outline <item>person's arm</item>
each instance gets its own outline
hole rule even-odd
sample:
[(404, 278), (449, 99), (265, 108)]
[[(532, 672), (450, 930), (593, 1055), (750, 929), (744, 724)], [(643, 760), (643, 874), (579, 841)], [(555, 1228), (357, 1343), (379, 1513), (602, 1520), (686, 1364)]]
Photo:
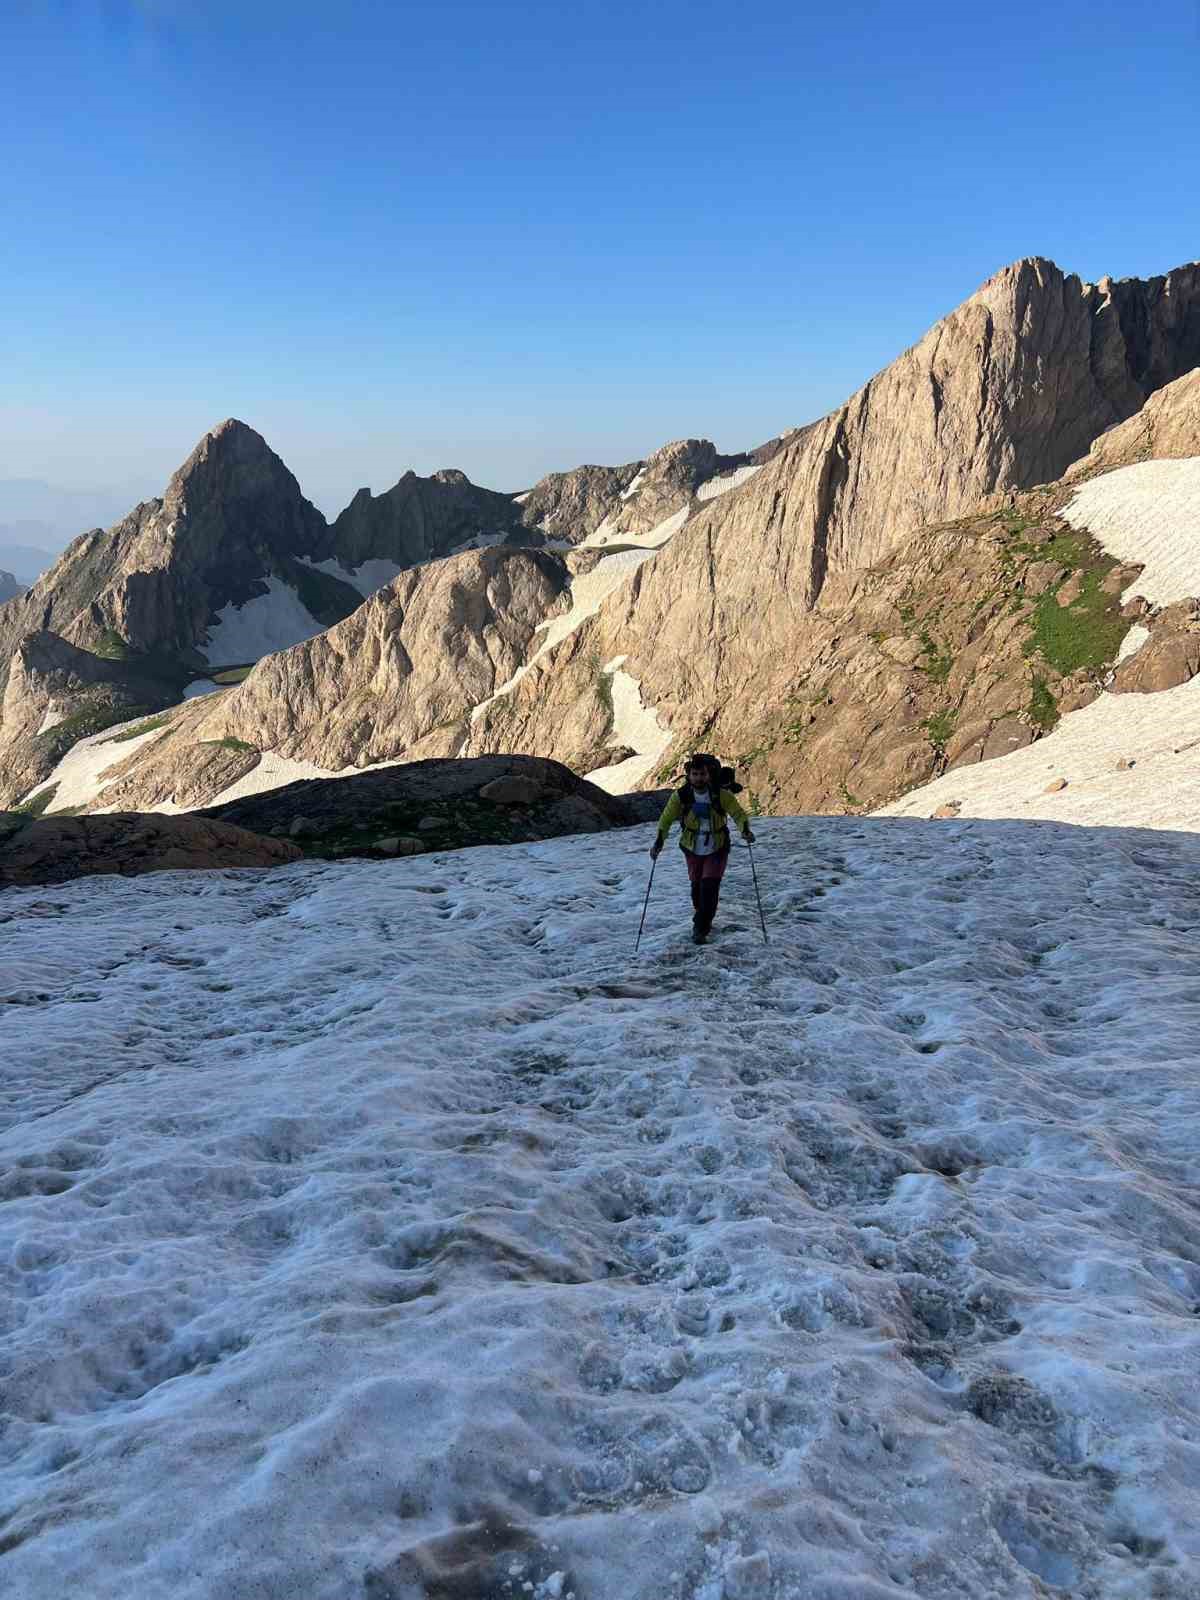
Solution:
[(652, 849), (655, 854), (661, 851), (671, 827), (679, 818), (681, 814), (681, 807), (678, 792), (673, 792), (658, 821), (656, 839)]
[(733, 793), (724, 789), (719, 797), (722, 809), (737, 820), (744, 838), (752, 840), (753, 836), (749, 826), (750, 818)]

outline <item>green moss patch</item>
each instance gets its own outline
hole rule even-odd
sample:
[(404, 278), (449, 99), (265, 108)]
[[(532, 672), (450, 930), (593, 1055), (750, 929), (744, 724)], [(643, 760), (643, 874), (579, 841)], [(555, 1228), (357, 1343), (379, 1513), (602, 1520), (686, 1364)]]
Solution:
[(27, 801), (20, 805), (12, 807), (10, 811), (28, 818), (34, 818), (41, 817), (52, 803), (59, 787), (56, 782), (38, 793)]
[(56, 759), (60, 759), (80, 740), (135, 717), (143, 715), (150, 709), (146, 706), (116, 706), (105, 703), (85, 706), (44, 733), (35, 736), (36, 743)]
[(100, 742), (105, 743), (127, 742), (169, 724), (171, 720), (170, 715), (164, 714), (149, 719), (130, 728), (114, 734), (108, 739)]
[(232, 736), (226, 736), (216, 740), (199, 741), (202, 745), (213, 746), (232, 750), (258, 754), (258, 747)]
[(226, 686), (240, 683), (246, 679), (253, 669), (255, 663), (250, 663), (245, 665), (225, 668), (209, 674), (210, 681), (222, 686)]
[(1101, 574), (1088, 570), (1083, 576), (1080, 597), (1067, 607), (1059, 606), (1054, 590), (1043, 594), (1035, 607), (1031, 641), (1032, 649), (1061, 674), (1066, 675), (1082, 668), (1099, 669), (1113, 662), (1129, 624), (1121, 617), (1118, 597), (1101, 590)]

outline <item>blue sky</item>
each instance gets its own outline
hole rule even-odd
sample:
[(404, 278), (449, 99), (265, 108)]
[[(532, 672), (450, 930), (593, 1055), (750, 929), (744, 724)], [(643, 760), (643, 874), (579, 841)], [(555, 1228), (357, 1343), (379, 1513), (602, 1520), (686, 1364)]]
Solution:
[(405, 469), (459, 465), (480, 483), (516, 489), (554, 467), (637, 458), (670, 438), (697, 433), (730, 450), (751, 445), (834, 406), (1005, 263), (1036, 252), (1085, 277), (1157, 274), (1200, 254), (1200, 32), (1194, 0), (1161, 0), (1153, 7), (877, 3), (732, 5), (680, 0), (440, 0), (5, 0), (1, 25), (3, 166), (0, 170), (0, 478), (43, 478), (66, 488), (114, 485), (152, 494), (206, 428), (232, 413), (262, 430), (324, 510), (336, 510), (360, 483), (384, 489)]

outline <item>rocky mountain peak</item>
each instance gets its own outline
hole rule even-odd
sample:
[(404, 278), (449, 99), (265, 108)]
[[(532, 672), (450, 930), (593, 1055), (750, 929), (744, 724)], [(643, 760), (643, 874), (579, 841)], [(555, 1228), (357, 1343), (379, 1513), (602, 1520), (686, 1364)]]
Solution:
[(0, 570), (0, 605), (24, 592), (23, 586), (18, 583), (14, 574), (4, 570)]
[(444, 468), (436, 471), (432, 474), (432, 481), (446, 485), (469, 486), (471, 481), (465, 472), (460, 469), (452, 468)]
[(173, 474), (164, 497), (164, 506), (170, 513), (185, 505), (192, 507), (214, 500), (225, 502), (246, 498), (258, 499), (270, 496), (298, 502), (304, 501), (297, 480), (261, 435), (240, 420), (229, 418), (205, 434), (180, 468)]

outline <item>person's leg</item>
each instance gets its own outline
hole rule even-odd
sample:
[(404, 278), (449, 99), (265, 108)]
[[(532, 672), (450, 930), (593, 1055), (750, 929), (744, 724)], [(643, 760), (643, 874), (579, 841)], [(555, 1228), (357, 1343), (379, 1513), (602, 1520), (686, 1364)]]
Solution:
[(692, 852), (684, 850), (684, 853), (691, 886), (691, 896), (694, 910), (698, 915), (701, 905), (701, 877), (703, 862), (703, 858), (697, 856)]
[(726, 867), (729, 851), (725, 849), (703, 859), (703, 868), (700, 886), (700, 904), (698, 908), (698, 921), (703, 932), (707, 933), (712, 925), (718, 905), (721, 881)]

